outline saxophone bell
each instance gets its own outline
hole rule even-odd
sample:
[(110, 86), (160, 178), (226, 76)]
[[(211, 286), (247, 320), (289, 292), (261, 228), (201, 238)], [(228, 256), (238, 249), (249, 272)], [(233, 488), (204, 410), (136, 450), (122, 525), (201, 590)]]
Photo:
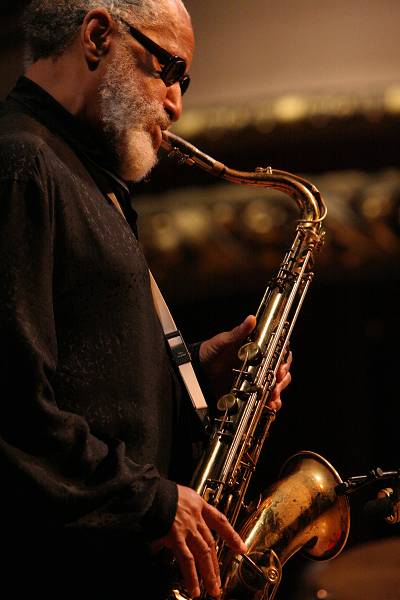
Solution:
[(237, 599), (272, 600), (281, 581), (283, 564), (298, 551), (308, 558), (319, 561), (332, 559), (341, 552), (347, 542), (350, 525), (348, 496), (337, 496), (336, 488), (343, 481), (329, 462), (317, 453), (304, 451), (294, 455), (287, 460), (282, 469), (280, 479), (267, 490), (261, 503), (258, 508), (243, 525), (239, 531), (249, 550), (247, 557), (228, 556), (223, 599)]

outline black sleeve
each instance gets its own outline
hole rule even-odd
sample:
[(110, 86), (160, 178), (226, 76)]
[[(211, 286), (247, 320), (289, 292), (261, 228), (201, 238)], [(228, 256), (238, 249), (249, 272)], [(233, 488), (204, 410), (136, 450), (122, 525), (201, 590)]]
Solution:
[(1, 518), (35, 520), (52, 524), (64, 525), (102, 511), (112, 515), (113, 526), (131, 527), (152, 539), (162, 536), (169, 530), (175, 516), (177, 497), (176, 484), (161, 477), (154, 465), (138, 465), (126, 456), (124, 444), (118, 440), (106, 441), (93, 436), (85, 419), (78, 415), (60, 410), (52, 388), (52, 379), (57, 368), (57, 334), (52, 301), (54, 217), (46, 183), (36, 163), (29, 177), (9, 176), (0, 179), (0, 378), (2, 394), (0, 405), (0, 464), (2, 483), (0, 506)]

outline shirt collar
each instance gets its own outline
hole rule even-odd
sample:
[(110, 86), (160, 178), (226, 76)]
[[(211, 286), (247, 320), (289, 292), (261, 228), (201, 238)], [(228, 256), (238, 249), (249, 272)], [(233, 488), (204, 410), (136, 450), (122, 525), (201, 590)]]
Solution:
[(14, 88), (7, 97), (7, 101), (17, 104), (39, 121), (52, 132), (62, 137), (75, 151), (84, 160), (89, 161), (94, 166), (101, 169), (127, 192), (131, 192), (128, 185), (115, 174), (112, 168), (113, 158), (110, 152), (102, 141), (94, 135), (93, 131), (86, 127), (81, 122), (40, 86), (25, 76), (20, 76)]

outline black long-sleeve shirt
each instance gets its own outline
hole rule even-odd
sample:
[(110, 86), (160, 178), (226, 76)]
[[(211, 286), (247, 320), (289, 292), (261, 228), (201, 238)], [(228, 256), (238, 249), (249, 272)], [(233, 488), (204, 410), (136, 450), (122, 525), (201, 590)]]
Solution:
[[(2, 486), (0, 502), (0, 530), (54, 532), (84, 531), (86, 537), (93, 533), (96, 540), (109, 532), (137, 540), (158, 538), (167, 532), (174, 518), (177, 499), (177, 486), (169, 479), (174, 455), (174, 434), (181, 418), (183, 397), (165, 346), (163, 334), (154, 310), (149, 284), (148, 269), (135, 233), (136, 216), (130, 205), (128, 188), (106, 168), (107, 158), (104, 150), (84, 127), (46, 92), (26, 78), (21, 78), (0, 111), (0, 378), (0, 467)], [(123, 204), (127, 222), (106, 196), (112, 190)]]

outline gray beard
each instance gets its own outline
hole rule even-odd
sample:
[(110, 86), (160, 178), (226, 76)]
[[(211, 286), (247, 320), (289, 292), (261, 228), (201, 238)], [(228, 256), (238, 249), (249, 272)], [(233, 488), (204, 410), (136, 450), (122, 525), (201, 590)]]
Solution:
[[(169, 126), (170, 122), (162, 106), (159, 102), (147, 100), (137, 79), (134, 75), (134, 65), (132, 65), (132, 56), (128, 56), (126, 60), (124, 56), (118, 57), (110, 64), (99, 91), (100, 112), (104, 135), (111, 146), (116, 156), (118, 173), (124, 180), (136, 182), (144, 178), (157, 163), (157, 151), (154, 147), (154, 143), (149, 130), (157, 124), (164, 128)], [(132, 74), (127, 77), (127, 73)]]

